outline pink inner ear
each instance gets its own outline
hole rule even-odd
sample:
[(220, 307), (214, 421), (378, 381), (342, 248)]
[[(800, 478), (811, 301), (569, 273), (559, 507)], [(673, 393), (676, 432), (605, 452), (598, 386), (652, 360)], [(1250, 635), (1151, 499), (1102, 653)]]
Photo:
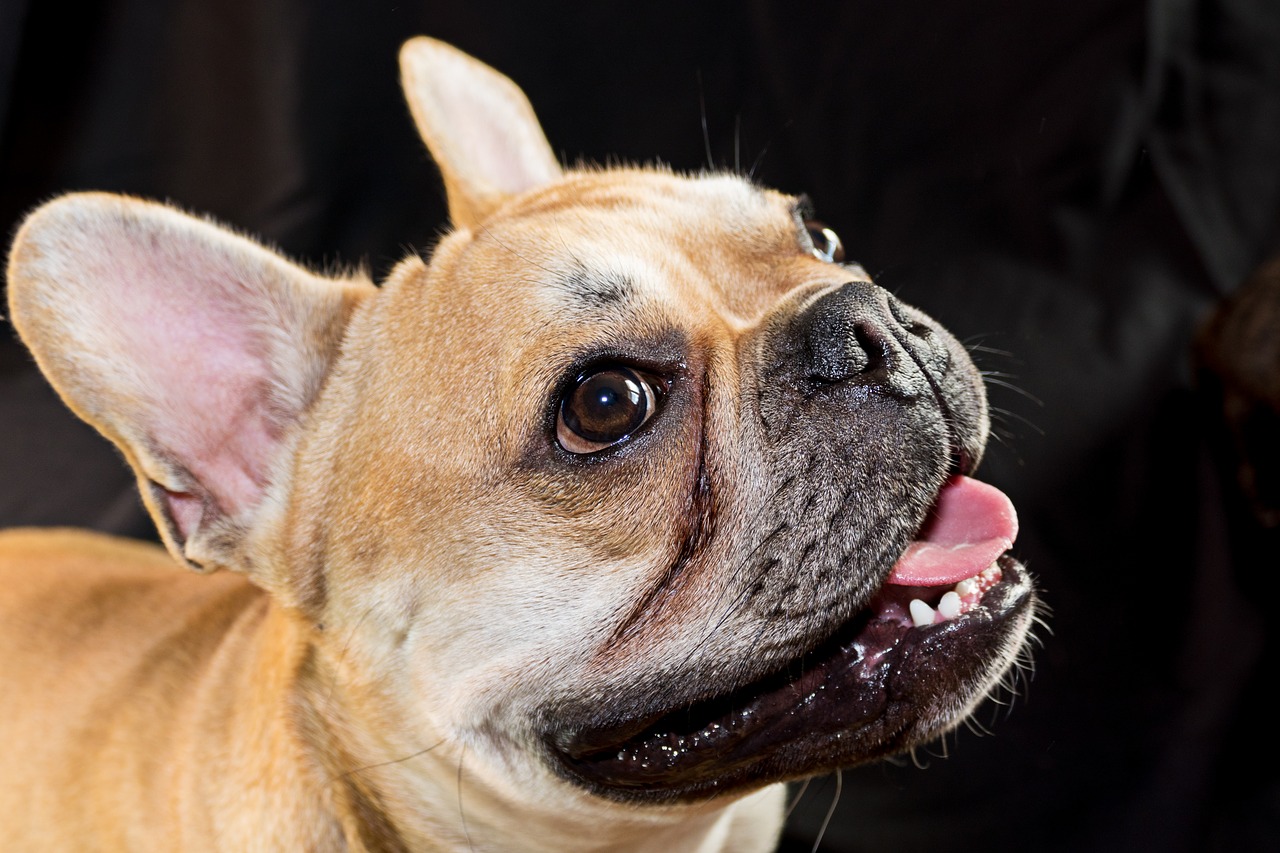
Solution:
[(197, 528), (203, 514), (203, 500), (192, 493), (163, 490), (168, 511), (173, 520), (181, 541), (185, 542)]
[[(111, 260), (117, 286), (102, 290), (112, 296), (93, 307), (105, 320), (99, 327), (115, 357), (130, 366), (140, 394), (117, 396), (115, 417), (139, 427), (154, 451), (189, 472), (220, 514), (233, 515), (259, 503), (279, 439), (280, 425), (272, 421), (269, 395), (272, 384), (267, 337), (273, 331), (265, 325), (264, 304), (272, 296), (223, 255), (194, 240), (177, 239), (157, 252), (155, 245), (119, 244)], [(202, 499), (194, 494), (176, 495), (170, 500), (173, 516), (185, 536), (201, 521)]]

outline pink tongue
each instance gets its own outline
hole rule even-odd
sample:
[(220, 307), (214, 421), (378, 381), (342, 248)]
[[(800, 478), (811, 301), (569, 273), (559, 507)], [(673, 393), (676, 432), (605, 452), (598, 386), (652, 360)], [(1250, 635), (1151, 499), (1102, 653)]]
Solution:
[(1018, 526), (1015, 509), (1006, 495), (992, 486), (964, 476), (955, 476), (945, 484), (930, 517), (920, 533), (921, 539), (912, 542), (894, 567), (888, 579), (891, 584), (918, 586), (937, 586), (955, 583), (978, 574), (1011, 546), (1017, 534)]

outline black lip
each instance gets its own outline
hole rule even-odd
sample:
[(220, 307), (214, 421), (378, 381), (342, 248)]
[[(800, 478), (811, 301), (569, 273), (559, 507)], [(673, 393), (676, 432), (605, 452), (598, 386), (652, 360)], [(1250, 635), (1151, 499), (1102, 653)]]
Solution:
[(743, 688), (681, 708), (655, 708), (653, 712), (603, 724), (561, 725), (544, 737), (555, 766), (570, 779), (603, 796), (621, 800), (662, 801), (699, 799), (848, 767), (891, 754), (947, 730), (1002, 668), (1009, 642), (1024, 635), (1035, 602), (1033, 584), (1023, 568), (1007, 554), (999, 560), (1004, 579), (985, 593), (979, 606), (955, 620), (916, 629), (882, 617), (875, 606), (864, 609), (825, 642), (772, 675)]

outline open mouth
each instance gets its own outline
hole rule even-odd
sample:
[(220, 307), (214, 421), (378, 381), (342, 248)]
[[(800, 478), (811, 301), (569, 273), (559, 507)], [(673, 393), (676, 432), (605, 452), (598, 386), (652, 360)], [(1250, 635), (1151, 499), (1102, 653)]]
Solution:
[(551, 733), (545, 738), (557, 764), (567, 775), (602, 795), (629, 800), (674, 800), (703, 798), (838, 769), (886, 756), (936, 736), (960, 722), (1012, 662), (1024, 640), (1033, 610), (1033, 584), (1022, 566), (1006, 553), (1016, 534), (1016, 518), (1009, 500), (995, 488), (958, 476), (944, 486), (931, 517), (872, 600), (833, 635), (763, 679), (703, 701), (592, 727)]

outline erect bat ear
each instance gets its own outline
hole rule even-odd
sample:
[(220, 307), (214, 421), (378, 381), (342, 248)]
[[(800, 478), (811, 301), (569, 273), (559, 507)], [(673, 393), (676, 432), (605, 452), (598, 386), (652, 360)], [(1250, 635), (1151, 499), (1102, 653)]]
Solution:
[(556, 180), (563, 173), (523, 92), (507, 77), (450, 45), (424, 36), (405, 42), (400, 53), (402, 83), (415, 123), (442, 173), (448, 197), (450, 216), (456, 226), (471, 229), (488, 216), (508, 197)]
[(138, 477), (143, 498), (173, 554), (196, 568), (232, 567), (248, 570), (240, 547), (267, 501), (269, 487), (286, 473), (296, 428), (309, 409), (337, 355), (347, 322), (357, 302), (376, 291), (368, 280), (323, 278), (292, 264), (271, 251), (215, 225), (162, 205), (106, 194), (80, 194), (61, 197), (31, 213), (19, 231), (11, 251), (8, 274), (12, 319), (41, 367), (68, 405), (120, 447)]

